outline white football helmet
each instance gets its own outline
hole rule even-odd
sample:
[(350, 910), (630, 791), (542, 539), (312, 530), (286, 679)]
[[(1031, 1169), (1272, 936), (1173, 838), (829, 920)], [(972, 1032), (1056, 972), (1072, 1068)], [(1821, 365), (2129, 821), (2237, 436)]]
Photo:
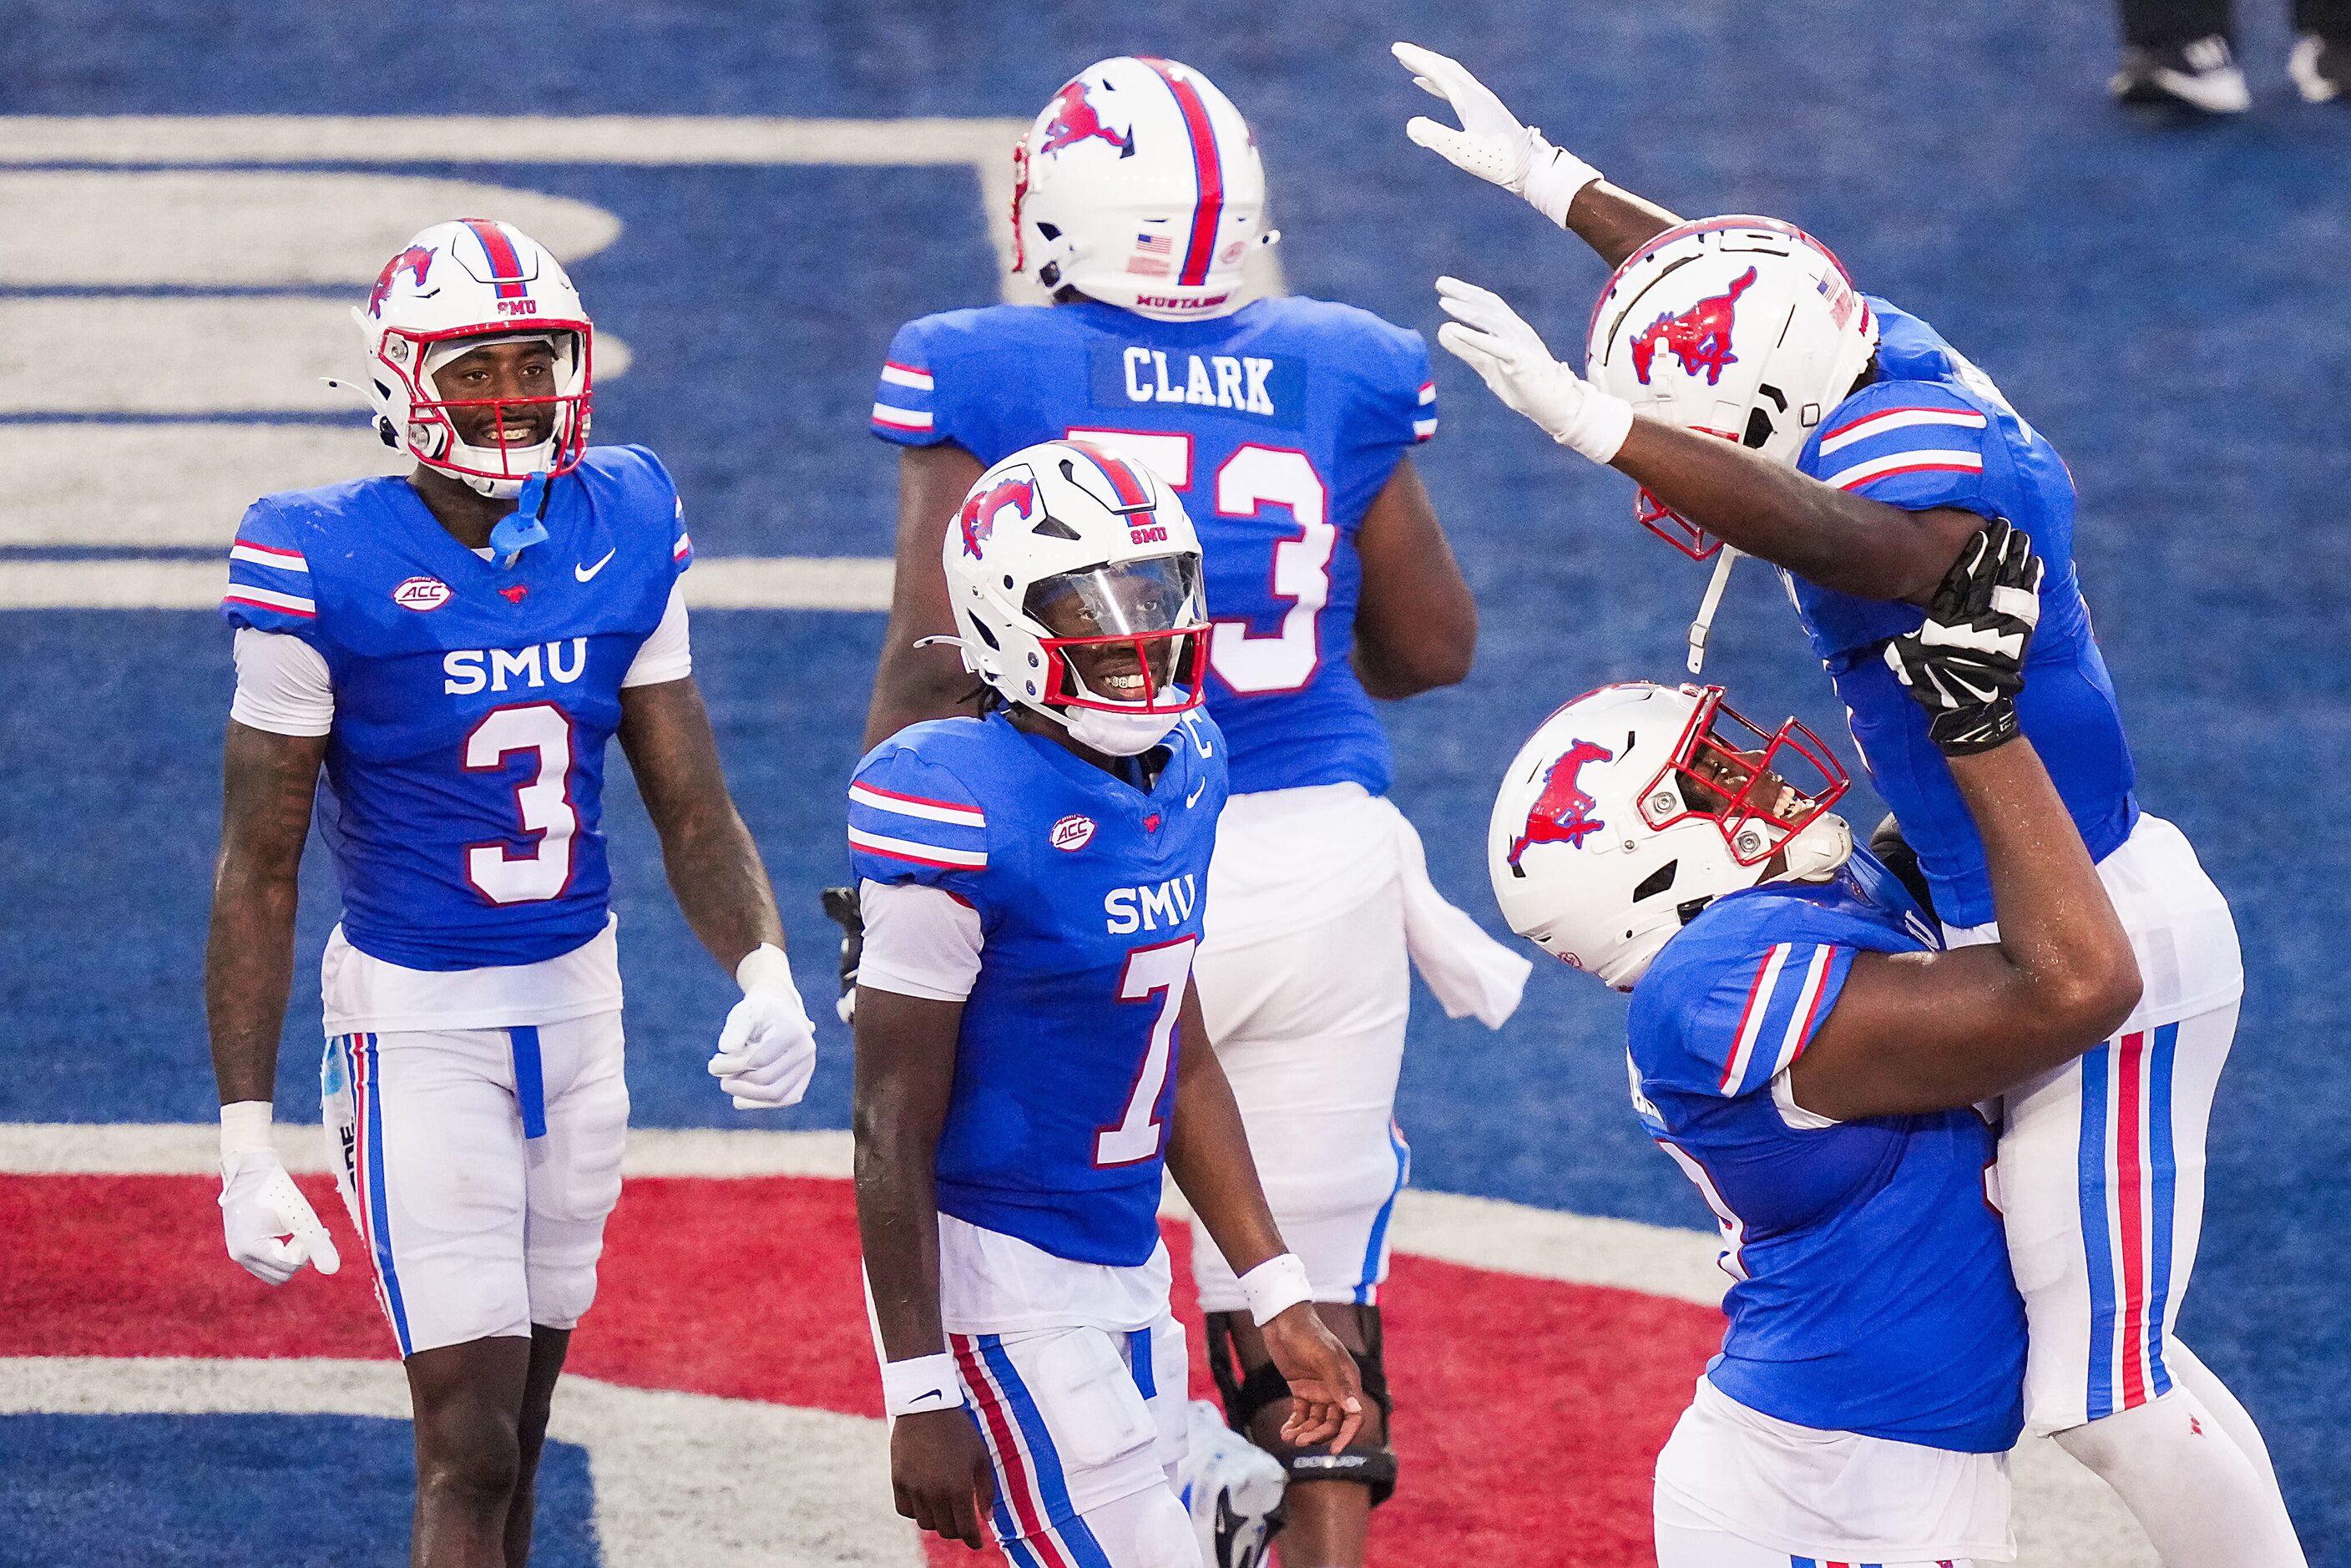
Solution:
[[(590, 423), (592, 326), (568, 276), (552, 254), (509, 224), (467, 218), (428, 226), (386, 264), (363, 307), (352, 309), (368, 357), (366, 390), (384, 443), (492, 497), (513, 498), (532, 473), (560, 475), (576, 466), (585, 448)], [(547, 398), (467, 401), (443, 396), (434, 379), (445, 364), (490, 339), (546, 339), (556, 356), (556, 392)], [(536, 444), (482, 447), (466, 443), (449, 413), (453, 408), (512, 408), (527, 403), (552, 404), (549, 434)]]
[(1620, 990), (1631, 989), (1668, 939), (1713, 898), (1771, 879), (1813, 880), (1835, 871), (1852, 853), (1850, 829), (1828, 810), (1850, 785), (1844, 771), (1815, 733), (1792, 718), (1768, 736), (1724, 703), (1722, 688), (1630, 682), (1603, 687), (1566, 704), (1549, 717), (1512, 760), (1489, 824), (1489, 870), (1495, 894), (1510, 926), (1555, 956)]
[(1261, 232), (1266, 181), (1253, 137), (1237, 109), (1205, 76), (1179, 63), (1156, 57), (1116, 57), (1090, 66), (1061, 89), (1015, 150), (1015, 270), (1029, 273), (1049, 291), (1067, 286), (1093, 299), (1162, 319), (1196, 319), (1226, 315), (1244, 303), (1242, 264), (1253, 247), (1278, 240), (1278, 233)]
[(1203, 613), (1200, 547), (1180, 501), (1148, 468), (1080, 442), (1056, 440), (1024, 448), (993, 465), (976, 483), (943, 539), (942, 558), (964, 664), (1005, 701), (1050, 716), (1083, 744), (1110, 755), (1134, 755), (1155, 744), (1203, 700), (1210, 624)]
[[(1802, 231), (1775, 219), (1729, 215), (1685, 223), (1653, 238), (1619, 266), (1594, 308), (1587, 346), (1587, 379), (1655, 418), (1741, 443), (1792, 465), (1813, 428), (1849, 394), (1876, 351), (1879, 324), (1836, 256)], [(1642, 523), (1699, 559), (1719, 546), (1644, 490), (1635, 502)]]

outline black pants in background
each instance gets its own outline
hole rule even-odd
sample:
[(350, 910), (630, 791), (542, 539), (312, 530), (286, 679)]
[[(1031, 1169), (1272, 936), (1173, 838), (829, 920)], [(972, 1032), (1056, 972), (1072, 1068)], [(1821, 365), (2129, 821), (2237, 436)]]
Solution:
[[(2157, 48), (2175, 47), (2218, 33), (2233, 40), (2232, 0), (2118, 0), (2124, 37), (2129, 45)], [(2294, 30), (2351, 44), (2351, 0), (2294, 0)]]

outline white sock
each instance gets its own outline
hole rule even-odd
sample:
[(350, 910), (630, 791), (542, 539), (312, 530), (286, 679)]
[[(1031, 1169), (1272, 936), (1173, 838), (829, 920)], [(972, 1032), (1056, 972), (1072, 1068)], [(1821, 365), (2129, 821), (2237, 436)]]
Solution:
[(2165, 1362), (2176, 1380), (2192, 1391), (2273, 1490), (2278, 1485), (2264, 1439), (2252, 1417), (2224, 1383), (2182, 1343), (2174, 1339), (2165, 1348)]
[(2308, 1568), (2274, 1482), (2231, 1438), (2226, 1427), (2186, 1383), (2176, 1383), (2171, 1391), (2150, 1403), (2054, 1435), (2060, 1446), (2112, 1486), (2148, 1536), (2167, 1568)]

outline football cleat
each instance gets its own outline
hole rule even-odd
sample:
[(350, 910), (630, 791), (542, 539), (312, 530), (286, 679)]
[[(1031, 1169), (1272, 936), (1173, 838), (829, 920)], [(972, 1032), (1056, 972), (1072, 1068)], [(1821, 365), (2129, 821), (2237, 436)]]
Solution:
[(1181, 1473), (1183, 1500), (1194, 1521), (1203, 1563), (1208, 1568), (1255, 1568), (1264, 1560), (1271, 1537), (1280, 1527), (1286, 1480), (1280, 1462), (1229, 1428), (1214, 1402), (1195, 1399), (1189, 1406), (1187, 1451)]
[(2226, 37), (2216, 34), (2179, 45), (2161, 47), (2131, 47), (2125, 51), (2121, 67), (2110, 83), (2112, 95), (2121, 103), (2183, 106), (2210, 115), (2243, 113), (2251, 105), (2250, 92)]
[(2351, 74), (2351, 42), (2327, 39), (2313, 34), (2301, 36), (2289, 57), (2288, 73), (2304, 101), (2314, 104), (2335, 100), (2342, 96), (2345, 77)]

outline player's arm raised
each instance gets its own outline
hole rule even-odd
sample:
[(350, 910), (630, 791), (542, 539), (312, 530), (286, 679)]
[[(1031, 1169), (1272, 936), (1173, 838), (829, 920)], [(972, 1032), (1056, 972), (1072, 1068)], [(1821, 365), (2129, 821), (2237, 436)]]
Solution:
[(1836, 1121), (1962, 1107), (1988, 1098), (2064, 1062), (2113, 1033), (2138, 1001), (2141, 980), (2128, 940), (2072, 818), (2016, 719), (2013, 700), (2036, 614), (2041, 567), (2023, 535), (2001, 521), (1979, 530), (1940, 586), (1923, 627), (1889, 645), (1887, 661), (1932, 716), (1929, 727), (1984, 841), (2001, 934), (1999, 942), (1938, 953), (1857, 955), (1835, 1008), (1790, 1070), (1790, 1088), (1799, 1107)]
[(1176, 1094), (1165, 1155), (1166, 1167), (1238, 1280), (1271, 1358), (1288, 1381), (1294, 1407), (1282, 1430), (1282, 1441), (1301, 1448), (1322, 1443), (1335, 1454), (1353, 1439), (1362, 1422), (1363, 1395), (1355, 1361), (1314, 1312), (1302, 1263), (1287, 1252), (1262, 1190), (1236, 1101), (1207, 1034), (1196, 988), (1188, 985), (1178, 1022), (1180, 1051)]
[(622, 718), (617, 733), (663, 847), (666, 873), (682, 912), (707, 949), (735, 977), (746, 994), (730, 1014), (709, 1068), (738, 1109), (789, 1107), (802, 1097), (814, 1070), (815, 1037), (782, 950), (783, 933), (772, 889), (758, 849), (727, 789), (710, 723), (695, 681), (689, 677), (622, 688)]
[(1362, 582), (1355, 620), (1355, 665), (1364, 689), (1375, 698), (1396, 699), (1461, 682), (1472, 668), (1478, 632), (1477, 608), (1420, 477), (1408, 458), (1401, 461), (1366, 512), (1354, 540), (1362, 564)]
[[(950, 1102), (964, 1003), (861, 987), (855, 1015), (854, 1184), (866, 1280), (885, 1362), (885, 1403), (918, 1406), (894, 1418), (890, 1439), (896, 1509), (924, 1530), (979, 1548), (982, 1519), (994, 1498), (988, 1458), (964, 1405), (940, 1317), (937, 1214), (935, 1176), (938, 1141)], [(922, 1409), (924, 1389), (891, 1385), (909, 1374), (925, 1374), (955, 1403)]]
[(1944, 507), (1913, 512), (1826, 485), (1738, 444), (1635, 414), (1629, 403), (1587, 382), (1552, 357), (1538, 333), (1497, 294), (1458, 279), (1443, 277), (1437, 286), (1441, 308), (1453, 319), (1439, 329), (1438, 341), (1479, 372), (1497, 396), (1563, 445), (1631, 476), (1685, 518), (1737, 549), (1782, 567), (1822, 587), (1864, 598), (1925, 603), (1983, 517), (1964, 508)]
[(233, 1260), (269, 1283), (284, 1283), (308, 1260), (328, 1274), (340, 1266), (334, 1244), (285, 1171), (269, 1141), (277, 1052), (291, 982), (299, 867), (328, 737), (277, 734), (230, 720), (225, 748), (223, 824), (206, 946), (204, 992), (213, 1060), (223, 1109), (224, 1225), (227, 1248)]
[(960, 712), (974, 683), (950, 647), (915, 648), (923, 637), (953, 634), (955, 630), (940, 561), (941, 542), (948, 524), (984, 467), (969, 451), (952, 444), (904, 449), (900, 459), (899, 507), (892, 607), (872, 691), (862, 748), (868, 749), (909, 725)]
[(1544, 215), (1583, 239), (1613, 269), (1652, 237), (1685, 221), (1667, 209), (1607, 182), (1587, 162), (1549, 142), (1539, 128), (1521, 125), (1499, 98), (1457, 60), (1415, 45), (1398, 42), (1391, 51), (1423, 89), (1447, 101), (1462, 123), (1459, 130), (1417, 116), (1405, 126), (1408, 139), (1435, 152), (1466, 172), (1522, 197)]

